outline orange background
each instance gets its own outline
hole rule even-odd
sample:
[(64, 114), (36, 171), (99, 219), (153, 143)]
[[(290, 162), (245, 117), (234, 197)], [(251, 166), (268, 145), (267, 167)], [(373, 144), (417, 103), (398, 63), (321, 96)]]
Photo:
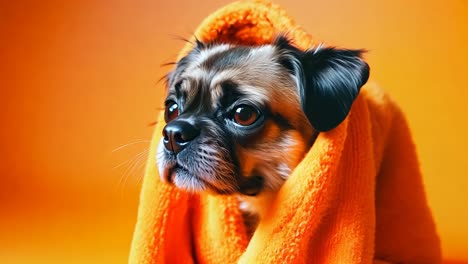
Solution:
[[(156, 81), (170, 69), (159, 65), (172, 61), (184, 43), (175, 39), (174, 35), (188, 37), (204, 17), (228, 1), (123, 1), (38, 1), (34, 2), (4, 1), (0, 5), (0, 125), (0, 263), (126, 263), (136, 216), (140, 183), (145, 156), (152, 130), (147, 124), (154, 121), (162, 100), (163, 88)], [(391, 93), (407, 114), (418, 148), (430, 205), (433, 210), (443, 242), (444, 256), (453, 259), (468, 259), (468, 169), (467, 165), (468, 133), (467, 115), (468, 76), (468, 19), (467, 4), (465, 0), (451, 1), (348, 1), (307, 1), (277, 0), (295, 19), (319, 40), (331, 45), (371, 50), (366, 56), (372, 69), (371, 78)], [(134, 144), (117, 149), (128, 143)]]

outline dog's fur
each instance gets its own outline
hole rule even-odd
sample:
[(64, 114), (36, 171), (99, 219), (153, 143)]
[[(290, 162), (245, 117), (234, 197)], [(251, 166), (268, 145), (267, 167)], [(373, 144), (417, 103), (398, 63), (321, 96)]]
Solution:
[(369, 74), (369, 67), (361, 58), (362, 51), (320, 47), (304, 51), (299, 50), (287, 38), (280, 36), (272, 44), (254, 47), (215, 43), (204, 43), (197, 41), (192, 51), (178, 62), (175, 69), (167, 76), (166, 125), (158, 149), (158, 163), (162, 180), (182, 189), (193, 192), (209, 192), (214, 194), (237, 195), (241, 200), (241, 209), (253, 217), (246, 218), (247, 226), (254, 230), (256, 221), (268, 210), (269, 202), (312, 145), (318, 133), (332, 129), (345, 119), (362, 85), (366, 84)]

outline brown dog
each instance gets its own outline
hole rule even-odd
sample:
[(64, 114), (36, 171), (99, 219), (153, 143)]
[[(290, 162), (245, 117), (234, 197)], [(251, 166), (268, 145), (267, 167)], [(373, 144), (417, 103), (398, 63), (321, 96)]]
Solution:
[(215, 43), (203, 43), (198, 41), (192, 51), (178, 62), (174, 71), (169, 74), (167, 79), (168, 89), (165, 114), (166, 125), (159, 146), (157, 159), (162, 180), (191, 192), (209, 192), (214, 194), (237, 195), (242, 200), (241, 209), (253, 217), (245, 218), (252, 232), (256, 222), (268, 208), (271, 199), (310, 148), (319, 132), (333, 129), (345, 119), (362, 85), (366, 84), (369, 74), (369, 67), (361, 58), (362, 51), (320, 47), (304, 51), (297, 49), (285, 37), (280, 36), (272, 44), (254, 47)]

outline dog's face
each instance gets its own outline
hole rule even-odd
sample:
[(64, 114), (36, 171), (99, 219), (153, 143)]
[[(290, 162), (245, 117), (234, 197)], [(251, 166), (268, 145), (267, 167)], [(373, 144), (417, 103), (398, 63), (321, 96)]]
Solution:
[(361, 51), (343, 50), (323, 48), (303, 52), (291, 45), (286, 38), (280, 37), (270, 45), (252, 47), (198, 42), (190, 53), (178, 62), (174, 71), (169, 74), (167, 80), (168, 92), (165, 104), (165, 126), (158, 150), (157, 160), (162, 180), (189, 191), (206, 191), (219, 194), (235, 194), (255, 195), (264, 190), (277, 190), (307, 152), (318, 132), (332, 129), (344, 120), (362, 85), (368, 80), (369, 68), (360, 57)]

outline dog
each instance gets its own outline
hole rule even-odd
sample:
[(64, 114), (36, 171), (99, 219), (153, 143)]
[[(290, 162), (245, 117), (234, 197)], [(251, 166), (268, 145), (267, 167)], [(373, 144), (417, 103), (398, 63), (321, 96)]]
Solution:
[(269, 44), (258, 46), (247, 46), (213, 42), (205, 43), (197, 40), (189, 53), (177, 62), (174, 70), (166, 76), (167, 94), (165, 102), (165, 125), (157, 153), (157, 161), (161, 180), (189, 192), (206, 192), (217, 195), (236, 195), (240, 201), (240, 206), (249, 234), (253, 233), (259, 220), (267, 211), (276, 193), (311, 147), (319, 133), (333, 129), (345, 119), (362, 86), (368, 81), (370, 67), (362, 58), (363, 51), (320, 46), (303, 51), (298, 48), (283, 34)]

